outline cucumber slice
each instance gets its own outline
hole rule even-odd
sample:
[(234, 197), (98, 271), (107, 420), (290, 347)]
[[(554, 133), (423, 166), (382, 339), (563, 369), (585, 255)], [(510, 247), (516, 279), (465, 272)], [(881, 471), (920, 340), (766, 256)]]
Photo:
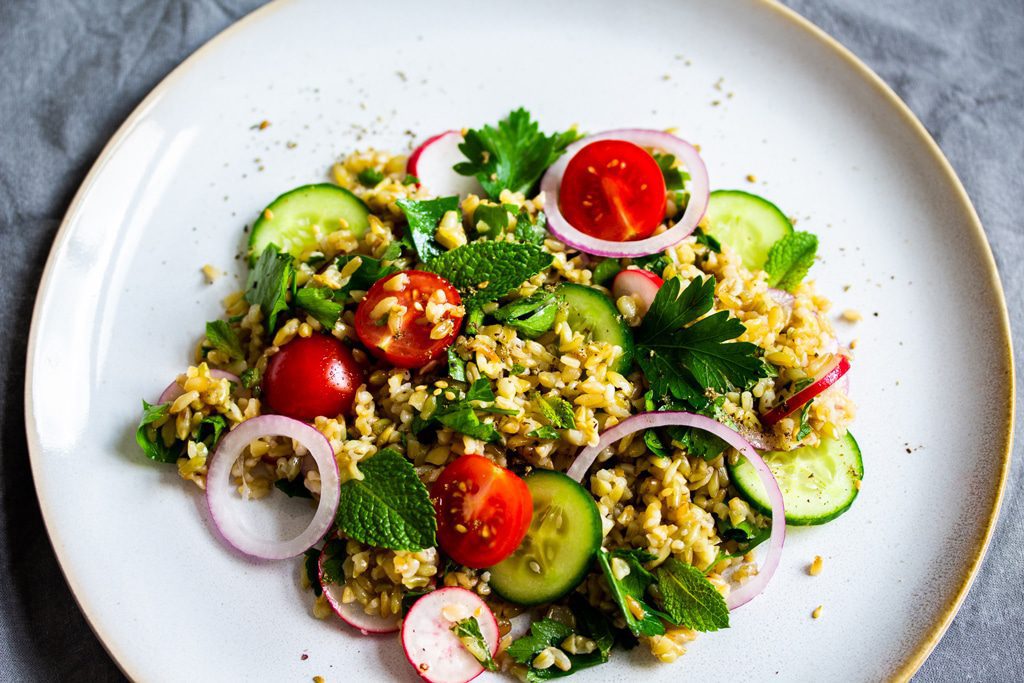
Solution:
[(494, 592), (505, 600), (522, 605), (535, 605), (557, 600), (580, 584), (589, 570), (594, 556), (603, 541), (600, 515), (591, 494), (579, 484), (564, 474), (549, 470), (535, 470), (524, 479), (533, 499), (533, 515), (529, 531), (518, 549), (506, 559), (490, 569), (491, 577), (489, 585)]
[(763, 269), (767, 259), (768, 251), (775, 242), (793, 232), (792, 223), (778, 207), (764, 198), (739, 190), (719, 190), (711, 193), (706, 215), (708, 222), (707, 232), (729, 246), (740, 255), (744, 265), (751, 271)]
[[(789, 452), (773, 451), (761, 455), (775, 476), (783, 495), (786, 511), (786, 522), (791, 525), (804, 526), (824, 524), (843, 514), (852, 504), (859, 492), (859, 483), (864, 473), (862, 456), (858, 445), (851, 433), (839, 439), (823, 438), (818, 446), (805, 446)], [(762, 485), (754, 469), (744, 457), (728, 467), (730, 479), (745, 499), (761, 513), (770, 514), (770, 505)]]
[(318, 226), (323, 234), (339, 229), (343, 219), (355, 237), (361, 237), (368, 228), (369, 210), (361, 200), (349, 191), (332, 184), (324, 183), (301, 186), (281, 195), (265, 208), (253, 227), (249, 242), (250, 261), (255, 261), (267, 246), (273, 242), (281, 251), (298, 258), (318, 247), (317, 233), (314, 226)]
[(582, 333), (596, 340), (619, 346), (623, 351), (613, 370), (622, 374), (628, 373), (632, 366), (634, 355), (634, 344), (632, 332), (610, 298), (598, 290), (587, 286), (571, 283), (563, 283), (555, 289), (556, 294), (567, 306), (567, 322), (571, 329)]

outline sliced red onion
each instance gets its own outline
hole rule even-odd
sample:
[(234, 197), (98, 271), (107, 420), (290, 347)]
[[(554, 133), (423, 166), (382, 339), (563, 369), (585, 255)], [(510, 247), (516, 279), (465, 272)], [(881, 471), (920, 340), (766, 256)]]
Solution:
[[(181, 396), (184, 392), (180, 385), (175, 381), (168, 385), (157, 400), (157, 405), (172, 401)], [(215, 369), (209, 369), (210, 376), (216, 379), (227, 379), (231, 382), (240, 386), (241, 382), (238, 376), (226, 371)]]
[[(604, 132), (584, 138), (568, 146), (565, 153), (546, 172), (539, 187), (545, 195), (544, 208), (550, 231), (565, 244), (590, 254), (607, 257), (635, 257), (658, 253), (676, 245), (692, 233), (705, 213), (709, 198), (709, 181), (705, 165), (695, 148), (683, 140), (666, 132), (647, 129), (619, 129)], [(683, 215), (677, 223), (664, 232), (641, 240), (629, 241), (614, 241), (600, 239), (587, 234), (572, 226), (561, 213), (558, 205), (561, 180), (569, 161), (582, 148), (593, 142), (608, 139), (626, 141), (674, 155), (683, 165), (690, 176), (688, 188), (690, 198)]]
[(783, 496), (771, 471), (749, 442), (732, 429), (708, 417), (686, 412), (666, 411), (652, 411), (631, 416), (602, 433), (598, 445), (583, 448), (565, 474), (578, 482), (582, 480), (600, 452), (627, 435), (636, 432), (654, 428), (673, 426), (697, 428), (715, 435), (740, 452), (753, 466), (766, 490), (771, 506), (771, 531), (767, 553), (755, 577), (742, 584), (729, 594), (727, 604), (731, 610), (741, 606), (763, 591), (779, 564), (785, 537), (785, 516)]
[[(318, 542), (327, 532), (333, 523), (340, 497), (340, 480), (334, 453), (326, 437), (308, 424), (279, 415), (264, 415), (244, 421), (222, 437), (209, 463), (206, 482), (207, 500), (214, 523), (225, 540), (241, 552), (260, 559), (277, 560), (297, 556)], [(294, 538), (282, 541), (257, 536), (248, 531), (238, 517), (238, 511), (232, 499), (236, 495), (236, 488), (231, 480), (231, 469), (241, 453), (255, 438), (281, 436), (293, 439), (306, 448), (316, 463), (320, 476), (321, 491), (316, 511), (308, 526)]]

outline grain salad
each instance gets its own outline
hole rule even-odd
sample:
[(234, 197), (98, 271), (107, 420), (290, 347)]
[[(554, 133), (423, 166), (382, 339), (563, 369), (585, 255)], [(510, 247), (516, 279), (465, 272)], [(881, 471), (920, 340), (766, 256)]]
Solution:
[[(221, 537), (240, 551), (264, 559), (294, 559), (316, 619), (341, 619), (362, 634), (399, 632), (406, 658), (429, 681), (467, 681), (486, 669), (537, 681), (603, 664), (616, 649), (639, 641), (657, 662), (675, 662), (699, 633), (730, 627), (734, 610), (764, 590), (779, 559), (786, 526), (826, 524), (849, 508), (861, 487), (864, 463), (848, 427), (856, 414), (845, 381), (852, 357), (832, 328), (829, 301), (808, 277), (819, 243), (766, 199), (740, 190), (713, 190), (698, 151), (672, 133), (632, 128), (583, 136), (574, 128), (548, 135), (520, 108), (494, 126), (443, 133), (427, 140), (409, 157), (372, 149), (347, 154), (330, 169), (329, 181), (285, 192), (261, 212), (251, 230), (247, 286), (224, 299), (224, 318), (207, 323), (189, 364), (153, 405), (145, 401), (136, 439), (145, 454), (204, 491)], [(313, 517), (305, 531), (291, 540), (264, 539), (240, 522), (232, 500), (283, 496), (309, 498)], [(221, 271), (203, 267), (211, 283)], [(807, 573), (822, 570), (817, 556)]]

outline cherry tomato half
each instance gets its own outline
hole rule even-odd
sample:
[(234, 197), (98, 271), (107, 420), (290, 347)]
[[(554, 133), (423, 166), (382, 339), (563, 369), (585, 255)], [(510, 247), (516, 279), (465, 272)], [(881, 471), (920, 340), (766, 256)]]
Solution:
[(520, 544), (528, 531), (532, 515), (532, 498), (523, 480), (512, 472), (479, 455), (465, 454), (446, 467), (430, 490), (438, 521), (438, 538), (441, 549), (457, 563), (474, 568), (484, 568), (492, 566), (509, 556)]
[(564, 217), (573, 227), (596, 238), (613, 241), (637, 240), (649, 237), (663, 220), (666, 202), (666, 187), (662, 173), (652, 155), (636, 144), (621, 140), (600, 140), (584, 146), (569, 162), (563, 175), (559, 192), (559, 207)]
[(296, 337), (270, 358), (261, 383), (262, 398), (267, 412), (283, 415), (308, 422), (319, 416), (333, 417), (349, 411), (359, 386), (365, 382), (365, 374), (354, 358), (348, 347), (336, 338), (322, 334), (315, 334), (307, 338)]
[[(374, 355), (398, 367), (419, 368), (441, 355), (458, 335), (464, 313), (458, 291), (445, 279), (435, 274), (416, 270), (407, 270), (379, 280), (373, 285), (356, 310), (355, 327), (358, 337)], [(434, 324), (428, 321), (428, 313), (432, 312), (431, 306), (442, 309)], [(394, 326), (391, 316), (397, 305), (405, 308)], [(393, 306), (386, 305), (388, 298), (393, 298)]]

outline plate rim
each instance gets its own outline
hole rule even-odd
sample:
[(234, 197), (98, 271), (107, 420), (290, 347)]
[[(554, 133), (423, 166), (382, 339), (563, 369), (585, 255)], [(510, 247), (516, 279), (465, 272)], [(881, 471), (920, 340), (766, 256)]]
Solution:
[[(997, 525), (1011, 462), (1015, 414), (1015, 366), (1009, 317), (1005, 295), (991, 248), (974, 205), (951, 164), (932, 136), (909, 107), (884, 80), (839, 41), (793, 9), (776, 0), (751, 0), (756, 4), (794, 25), (811, 39), (830, 50), (867, 83), (911, 130), (954, 189), (954, 200), (967, 210), (969, 236), (982, 253), (990, 291), (994, 293), (1002, 342), (1002, 360), (1008, 371), (1004, 400), (999, 402), (1006, 407), (1004, 429), (995, 447), (1002, 455), (999, 475), (994, 482), (993, 503), (953, 597), (941, 614), (891, 674), (891, 681), (908, 681), (932, 652), (958, 612), (979, 570)], [(137, 105), (104, 146), (70, 202), (51, 245), (34, 302), (26, 356), (24, 402), (26, 435), (33, 483), (47, 535), (63, 576), (86, 622), (114, 663), (128, 678), (139, 680), (127, 668), (127, 658), (119, 657), (113, 642), (108, 641), (92, 618), (84, 593), (68, 569), (50, 509), (42, 493), (45, 487), (40, 462), (43, 457), (32, 402), (39, 322), (43, 316), (43, 304), (58, 256), (65, 248), (70, 232), (92, 187), (128, 134), (175, 82), (230, 36), (246, 28), (250, 23), (299, 0), (272, 0), (240, 18), (209, 39), (169, 72)]]

